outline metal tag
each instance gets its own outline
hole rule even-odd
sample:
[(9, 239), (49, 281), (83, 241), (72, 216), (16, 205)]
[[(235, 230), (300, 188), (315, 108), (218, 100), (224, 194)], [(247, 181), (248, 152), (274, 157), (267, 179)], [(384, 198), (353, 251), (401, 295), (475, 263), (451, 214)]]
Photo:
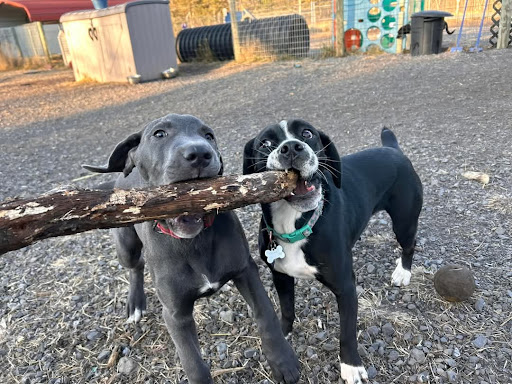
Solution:
[(274, 241), (273, 241), (269, 243), (269, 249), (265, 250), (265, 256), (266, 256), (269, 263), (273, 263), (276, 259), (283, 258), (285, 257), (285, 254), (281, 245), (276, 245), (278, 244)]

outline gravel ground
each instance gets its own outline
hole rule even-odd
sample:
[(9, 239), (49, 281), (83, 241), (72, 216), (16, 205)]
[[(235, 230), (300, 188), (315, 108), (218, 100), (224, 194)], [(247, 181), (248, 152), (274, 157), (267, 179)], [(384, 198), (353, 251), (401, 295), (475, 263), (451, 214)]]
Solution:
[[(358, 338), (362, 357), (372, 383), (512, 383), (512, 354), (512, 110), (510, 106), (512, 49), (471, 54), (464, 53), (417, 57), (384, 55), (243, 65), (225, 64), (183, 65), (178, 79), (135, 85), (74, 83), (70, 70), (0, 73), (0, 199), (17, 196), (34, 196), (66, 183), (88, 188), (109, 179), (108, 175), (88, 177), (80, 163), (103, 163), (116, 143), (149, 121), (170, 112), (195, 114), (216, 130), (228, 173), (241, 173), (241, 151), (246, 140), (264, 126), (291, 117), (302, 117), (331, 136), (343, 154), (379, 144), (379, 131), (384, 124), (392, 127), (425, 184), (425, 204), (421, 219), (411, 286), (399, 289), (390, 286), (390, 278), (398, 252), (387, 215), (375, 215), (354, 252), (359, 296)], [(162, 320), (153, 285), (148, 276), (148, 315), (139, 325), (125, 324), (124, 311), (128, 273), (119, 266), (107, 231), (98, 231), (47, 240), (0, 257), (0, 383), (181, 383), (185, 377)], [(203, 353), (219, 383), (271, 383), (270, 371), (261, 353), (254, 322), (236, 289), (229, 283), (218, 294), (197, 303), (196, 314)], [(297, 320), (291, 341), (301, 360), (303, 383), (338, 383), (338, 340), (339, 324), (334, 296), (317, 282), (298, 281)], [(455, 261), (471, 268), (478, 286), (469, 300), (456, 304), (444, 301), (433, 291), (433, 273), (441, 266)], [(256, 235), (259, 207), (252, 206), (238, 211), (247, 232), (256, 260)], [(460, 176), (467, 170), (489, 173), (490, 183), (485, 186)], [(278, 301), (267, 270), (258, 259), (261, 275), (274, 303)]]

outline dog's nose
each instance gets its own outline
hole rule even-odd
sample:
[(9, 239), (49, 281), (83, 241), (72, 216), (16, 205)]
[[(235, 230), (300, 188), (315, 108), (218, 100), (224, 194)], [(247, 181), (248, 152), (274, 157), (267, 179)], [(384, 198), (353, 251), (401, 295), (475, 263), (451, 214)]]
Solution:
[(301, 152), (305, 149), (304, 145), (300, 142), (288, 142), (290, 143), (285, 143), (281, 146), (280, 151), (281, 154), (286, 156), (290, 156), (291, 155), (295, 156)]
[(192, 146), (185, 149), (183, 153), (183, 157), (187, 160), (192, 167), (197, 168), (206, 168), (210, 163), (213, 157), (213, 153), (211, 149), (205, 146)]

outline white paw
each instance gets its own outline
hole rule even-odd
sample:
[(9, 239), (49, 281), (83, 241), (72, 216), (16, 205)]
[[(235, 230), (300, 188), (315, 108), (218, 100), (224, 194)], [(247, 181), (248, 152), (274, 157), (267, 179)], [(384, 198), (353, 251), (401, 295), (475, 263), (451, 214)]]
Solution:
[(392, 275), (392, 285), (399, 286), (405, 286), (409, 285), (411, 277), (411, 272), (407, 270), (402, 267), (401, 258), (398, 258), (396, 261), (397, 266), (394, 271)]
[(364, 381), (368, 380), (368, 375), (365, 368), (361, 366), (354, 366), (348, 365), (344, 363), (340, 363), (340, 374), (341, 378), (345, 381), (345, 384), (362, 384), (364, 379)]
[(126, 320), (126, 323), (138, 323), (146, 312), (147, 311), (142, 311), (138, 308), (137, 307), (131, 316)]

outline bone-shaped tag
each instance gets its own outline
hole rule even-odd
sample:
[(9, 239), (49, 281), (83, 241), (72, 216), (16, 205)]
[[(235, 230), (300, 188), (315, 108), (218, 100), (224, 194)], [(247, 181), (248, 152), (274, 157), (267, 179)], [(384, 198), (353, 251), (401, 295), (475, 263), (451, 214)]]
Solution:
[(283, 258), (285, 257), (285, 254), (281, 245), (277, 245), (277, 247), (270, 249), (265, 250), (265, 256), (266, 256), (269, 263), (273, 263), (276, 259)]

